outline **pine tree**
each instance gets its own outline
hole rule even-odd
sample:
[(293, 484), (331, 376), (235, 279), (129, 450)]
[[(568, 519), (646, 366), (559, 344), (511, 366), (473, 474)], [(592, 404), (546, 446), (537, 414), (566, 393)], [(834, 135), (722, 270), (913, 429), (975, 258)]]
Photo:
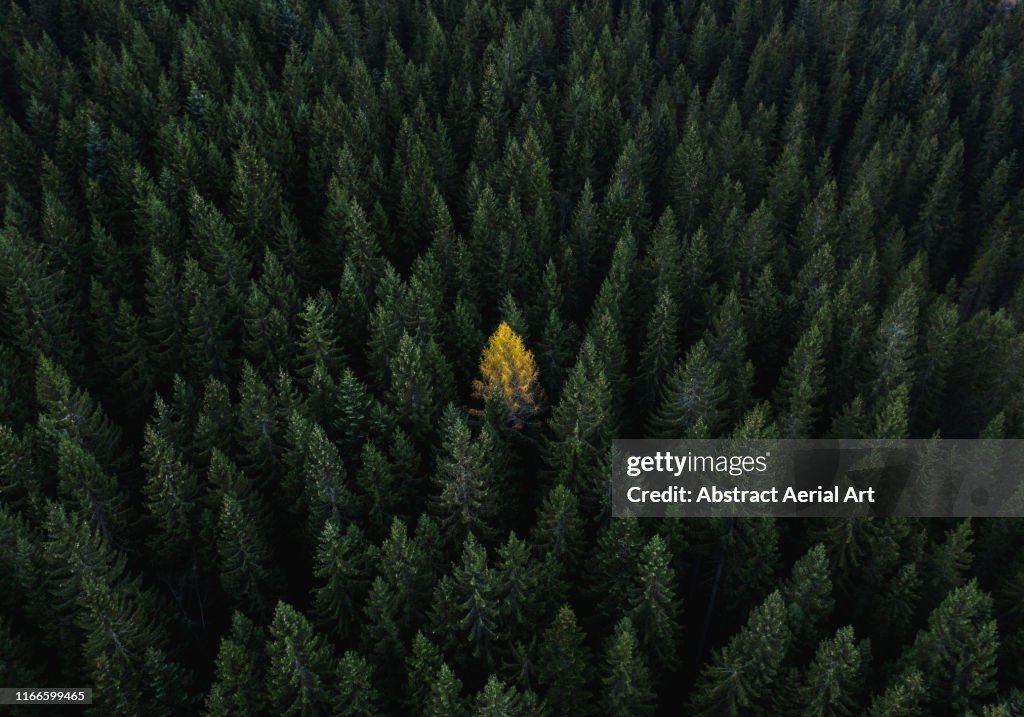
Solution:
[(565, 590), (564, 578), (573, 573), (582, 552), (583, 527), (577, 498), (565, 485), (556, 485), (545, 498), (538, 512), (538, 517), (531, 536), (531, 542), (544, 566), (544, 580), (547, 584), (540, 592), (548, 598), (561, 594)]
[(401, 489), (393, 469), (386, 456), (377, 449), (372, 442), (364, 445), (361, 457), (361, 467), (355, 478), (356, 485), (362, 490), (365, 517), (362, 522), (371, 533), (384, 532), (391, 523), (394, 513), (401, 503)]
[(407, 661), (407, 677), (406, 699), (413, 712), (419, 714), (425, 712), (437, 674), (444, 663), (442, 652), (419, 630), (411, 641), (411, 651)]
[(251, 689), (252, 685), (264, 677), (262, 658), (265, 638), (261, 630), (255, 627), (249, 619), (239, 612), (235, 612), (232, 617), (232, 627), (229, 637), (222, 638), (215, 663), (214, 681), (207, 700), (206, 717), (227, 717), (242, 713), (261, 716), (269, 713), (262, 692)]
[(392, 679), (397, 670), (397, 664), (400, 659), (402, 647), (400, 617), (402, 595), (395, 593), (392, 587), (385, 578), (379, 576), (374, 579), (365, 603), (362, 605), (361, 636), (361, 646), (386, 679)]
[(553, 623), (544, 631), (537, 660), (538, 681), (546, 688), (546, 699), (551, 715), (583, 715), (591, 713), (587, 666), (590, 662), (589, 652), (585, 645), (585, 634), (579, 626), (574, 612), (570, 606), (564, 605), (559, 609)]
[(459, 625), (462, 634), (461, 645), (468, 645), (473, 657), (487, 664), (492, 660), (493, 645), (497, 637), (497, 622), (498, 606), (493, 571), (487, 564), (486, 549), (470, 534), (464, 542), (461, 565), (457, 565), (453, 570), (454, 590), (458, 608), (463, 617)]
[(210, 278), (219, 298), (224, 302), (224, 308), (229, 320), (241, 310), (245, 297), (245, 291), (251, 269), (245, 249), (235, 236), (234, 229), (224, 216), (210, 203), (206, 201), (195, 191), (189, 197), (190, 232), (199, 245), (199, 259), (201, 267)]
[(825, 388), (825, 383), (822, 353), (824, 337), (820, 325), (815, 321), (801, 337), (787, 363), (779, 380), (776, 404), (779, 415), (779, 426), (783, 437), (808, 437), (812, 436)]
[(463, 699), (461, 695), (462, 686), (460, 681), (455, 675), (447, 664), (442, 662), (433, 680), (427, 699), (424, 711), (424, 717), (458, 717), (464, 713)]
[(803, 646), (815, 642), (820, 636), (819, 631), (833, 609), (834, 601), (831, 596), (832, 583), (829, 573), (827, 553), (824, 545), (818, 543), (794, 564), (789, 579), (783, 583), (782, 592), (788, 615), (787, 623), (793, 635), (794, 650), (803, 650)]
[(373, 717), (383, 714), (379, 707), (380, 696), (378, 690), (374, 687), (372, 667), (357, 652), (349, 651), (343, 654), (339, 662), (335, 678), (337, 686), (336, 693), (331, 702), (331, 717)]
[(706, 198), (708, 173), (707, 151), (697, 123), (691, 120), (687, 124), (683, 132), (682, 137), (671, 159), (669, 169), (669, 179), (673, 204), (685, 231), (689, 231)]
[(336, 522), (328, 520), (324, 524), (318, 543), (314, 567), (314, 572), (318, 585), (314, 590), (314, 600), (315, 612), (321, 624), (332, 634), (344, 637), (349, 635), (358, 617), (359, 598), (366, 592), (368, 568), (366, 564), (367, 550), (362, 532), (355, 524), (350, 524), (343, 533)]
[(266, 245), (278, 224), (281, 215), (282, 193), (278, 176), (250, 136), (243, 134), (234, 157), (234, 178), (231, 188), (231, 200), (234, 225), (251, 247)]
[(192, 376), (200, 380), (212, 375), (220, 380), (226, 380), (230, 366), (229, 358), (233, 351), (233, 341), (230, 333), (233, 320), (228, 312), (230, 308), (223, 297), (217, 295), (209, 277), (194, 259), (186, 258), (181, 284), (187, 302), (187, 326), (185, 334), (184, 355)]
[(476, 356), (479, 349), (485, 342), (485, 337), (481, 328), (481, 317), (478, 309), (467, 297), (464, 290), (459, 290), (454, 302), (454, 307), (449, 319), (449, 327), (445, 332), (447, 354), (453, 357), (453, 368), (456, 388), (460, 395), (471, 383), (479, 365)]
[(198, 484), (192, 470), (183, 460), (178, 450), (150, 424), (145, 429), (144, 454), (147, 478), (143, 490), (146, 497), (146, 506), (156, 522), (156, 530), (151, 539), (154, 552), (171, 566), (179, 566), (187, 564), (195, 548), (198, 528)]
[(330, 684), (335, 675), (335, 660), (330, 647), (322, 637), (316, 633), (303, 615), (287, 603), (278, 602), (270, 625), (266, 651), (269, 662), (267, 673), (267, 688), (268, 698), (276, 714), (287, 715), (329, 714), (332, 702)]
[(628, 611), (628, 603), (637, 578), (637, 557), (645, 546), (639, 524), (635, 518), (628, 517), (611, 521), (598, 537), (592, 565), (589, 570), (591, 591), (597, 599), (599, 612), (610, 622)]
[(388, 398), (403, 425), (407, 427), (412, 435), (419, 437), (432, 433), (434, 421), (444, 398), (443, 388), (438, 384), (436, 376), (430, 365), (429, 347), (424, 347), (407, 333), (403, 333), (391, 366), (391, 379)]
[(593, 333), (595, 323), (607, 312), (610, 316), (615, 326), (620, 331), (631, 325), (633, 317), (632, 305), (633, 301), (632, 296), (636, 281), (637, 249), (635, 237), (628, 223), (617, 237), (609, 269), (591, 308), (589, 331)]
[(196, 420), (195, 439), (196, 448), (203, 461), (210, 462), (214, 452), (229, 453), (235, 449), (237, 438), (237, 428), (235, 412), (227, 386), (222, 382), (212, 377), (206, 381), (199, 415)]
[(995, 691), (994, 677), (996, 668), (995, 662), (999, 644), (996, 623), (992, 616), (992, 599), (972, 580), (965, 585), (951, 590), (929, 617), (927, 627), (919, 632), (914, 642), (903, 655), (900, 662), (907, 669), (917, 668), (924, 677), (928, 704), (937, 712), (957, 714), (976, 706)]
[[(578, 281), (581, 286), (589, 286), (598, 248), (599, 216), (591, 182), (588, 178), (584, 184), (573, 214), (572, 228), (569, 238), (575, 265), (566, 267), (566, 275), (579, 277)], [(576, 292), (570, 291), (570, 295)]]
[[(50, 504), (46, 509), (43, 526), (45, 535), (42, 545), (41, 555), (48, 568), (46, 580), (52, 602), (51, 607), (58, 618), (73, 616), (85, 589), (85, 583), (91, 581), (101, 585), (127, 589), (133, 587), (125, 578), (126, 559), (123, 553), (114, 550), (97, 531), (78, 515), (68, 514), (62, 505)], [(19, 540), (19, 551), (29, 547)]]
[(508, 686), (492, 674), (488, 679), (483, 689), (477, 694), (473, 717), (524, 717), (529, 714), (523, 703), (524, 701), (514, 687)]
[(881, 398), (876, 412), (874, 426), (871, 432), (871, 436), (876, 438), (897, 439), (904, 439), (909, 437), (910, 425), (909, 386), (904, 383), (894, 389), (887, 395)]
[(661, 388), (666, 377), (678, 359), (678, 342), (677, 331), (678, 323), (677, 308), (669, 289), (662, 289), (658, 295), (657, 302), (651, 312), (647, 327), (646, 338), (640, 357), (640, 397), (644, 405), (654, 405), (661, 392)]
[(611, 396), (611, 416), (615, 425), (621, 423), (628, 385), (628, 379), (626, 374), (627, 352), (624, 333), (610, 311), (604, 311), (591, 322), (591, 327), (587, 337), (591, 340), (600, 363), (601, 370), (607, 380)]
[(613, 430), (611, 411), (611, 392), (597, 356), (593, 342), (589, 337), (583, 341), (576, 363), (567, 380), (559, 403), (555, 406), (549, 426), (553, 436), (545, 448), (546, 462), (563, 480), (592, 474), (602, 455), (606, 452)]
[(443, 438), (434, 481), (441, 490), (433, 505), (442, 525), (450, 531), (455, 529), (454, 537), (473, 530), (482, 536), (490, 533), (490, 520), (495, 513), (496, 501), (492, 464), (490, 434), (485, 429), (475, 440), (472, 436), (466, 417), (450, 404), (445, 410), (442, 417), (442, 432)]
[(683, 248), (677, 228), (675, 215), (671, 208), (667, 208), (661, 217), (652, 235), (651, 244), (646, 261), (648, 274), (652, 277), (651, 286), (656, 297), (667, 291), (674, 301), (679, 302), (684, 295)]
[(704, 339), (710, 354), (720, 364), (722, 380), (728, 390), (728, 408), (732, 418), (737, 418), (743, 414), (749, 406), (750, 396), (754, 381), (754, 364), (747, 358), (747, 338), (742, 307), (738, 293), (732, 290), (724, 299), (717, 314), (712, 320), (712, 325)]
[(330, 322), (332, 307), (329, 296), (322, 292), (318, 297), (308, 299), (299, 317), (302, 325), (302, 329), (298, 344), (299, 351), (295, 361), (298, 375), (308, 381), (317, 367), (322, 367), (330, 375), (335, 375), (341, 367), (343, 358), (339, 344)]
[(498, 548), (498, 560), (494, 571), (495, 593), (499, 598), (498, 602), (500, 618), (499, 622), (503, 626), (505, 634), (518, 634), (522, 628), (535, 623), (541, 606), (536, 590), (541, 580), (541, 568), (532, 558), (529, 544), (524, 540), (518, 538), (514, 533), (510, 533), (507, 541)]
[(420, 540), (411, 538), (404, 523), (397, 518), (393, 522), (388, 536), (380, 547), (377, 577), (373, 580), (363, 611), (367, 619), (363, 623), (362, 639), (367, 652), (388, 680), (399, 672), (404, 652), (405, 635), (411, 633), (414, 625), (422, 624), (427, 606), (413, 599), (418, 595), (429, 594), (433, 587), (434, 577), (430, 569), (432, 556)]
[(964, 584), (973, 559), (971, 549), (974, 539), (971, 520), (967, 518), (946, 533), (944, 541), (940, 544), (935, 544), (928, 560), (929, 579), (932, 595), (945, 595), (951, 590)]
[[(877, 612), (880, 633), (889, 638), (891, 644), (899, 643), (913, 631), (913, 621), (921, 601), (921, 580), (916, 562), (908, 562), (900, 567), (897, 573), (891, 580), (880, 600), (880, 608)], [(883, 643), (877, 637), (876, 642)]]
[(665, 380), (658, 405), (650, 420), (651, 433), (663, 437), (683, 437), (704, 438), (713, 436), (721, 423), (725, 401), (727, 397), (726, 387), (722, 382), (720, 368), (717, 361), (712, 358), (704, 341), (700, 339), (688, 352), (685, 359), (678, 362)]
[(274, 578), (273, 564), (267, 546), (259, 528), (237, 498), (229, 493), (224, 496), (218, 526), (218, 553), (220, 557), (220, 581), (225, 594), (240, 607), (249, 607), (256, 614), (262, 613), (269, 608), (274, 595), (268, 593)]
[(799, 688), (798, 701), (801, 705), (800, 713), (809, 717), (823, 717), (853, 714), (859, 689), (858, 680), (861, 656), (854, 642), (853, 627), (847, 626), (837, 631), (835, 637), (821, 642), (816, 655), (808, 668), (804, 684)]
[(102, 468), (112, 471), (119, 466), (121, 431), (106, 415), (102, 408), (87, 392), (75, 387), (65, 369), (41, 355), (35, 374), (35, 396), (40, 408), (38, 423), (43, 435), (56, 442), (60, 433), (66, 435), (94, 456)]
[(625, 717), (629, 715), (654, 715), (654, 695), (651, 689), (651, 681), (643, 659), (638, 641), (628, 618), (624, 618), (616, 625), (614, 635), (609, 639), (606, 651), (604, 673), (602, 678), (603, 692), (603, 707), (602, 712), (610, 717)]
[(345, 467), (336, 447), (329, 439), (322, 427), (307, 420), (295, 412), (289, 422), (288, 436), (291, 447), (285, 458), (290, 468), (282, 487), (287, 490), (285, 497), (289, 500), (291, 510), (298, 515), (306, 514), (311, 538), (318, 538), (325, 522), (333, 520), (341, 526), (353, 512), (352, 505), (353, 501)]
[(250, 283), (243, 310), (243, 326), (242, 345), (250, 361), (257, 364), (264, 372), (264, 376), (275, 376), (278, 371), (291, 365), (292, 359), (291, 353), (293, 322), (300, 309), (299, 297), (295, 279), (282, 264), (274, 253), (266, 249), (263, 257), (262, 270), (258, 278)]
[(678, 605), (673, 586), (675, 575), (670, 565), (672, 557), (661, 537), (655, 534), (643, 548), (639, 556), (639, 566), (629, 599), (631, 624), (636, 627), (636, 635), (641, 645), (650, 658), (650, 664), (658, 671), (668, 671), (674, 666), (676, 655), (676, 639), (679, 629), (676, 619)]
[(325, 245), (330, 249), (329, 266), (339, 266), (337, 258), (346, 257), (346, 266), (351, 267), (357, 287), (366, 301), (373, 296), (376, 286), (384, 269), (379, 241), (358, 199), (343, 188), (335, 176), (329, 182), (323, 226)]
[(153, 249), (146, 272), (145, 291), (148, 319), (147, 333), (156, 346), (151, 352), (154, 365), (163, 376), (173, 372), (181, 363), (188, 309), (177, 268), (174, 263), (158, 250)]
[(715, 653), (710, 664), (703, 669), (696, 684), (691, 705), (697, 715), (740, 715), (744, 710), (765, 711), (770, 703), (773, 683), (780, 670), (790, 638), (790, 632), (785, 621), (785, 606), (780, 593), (776, 591), (751, 613), (746, 625), (722, 648)]
[(42, 478), (38, 467), (33, 460), (31, 434), (19, 435), (8, 426), (0, 424), (0, 499), (13, 510), (25, 511), (30, 504), (42, 499)]
[(99, 534), (111, 545), (117, 545), (127, 538), (126, 531), (128, 524), (128, 497), (115, 478), (102, 469), (95, 457), (67, 435), (59, 435), (57, 450), (57, 467), (58, 491), (63, 499), (77, 505), (79, 511)]
[(879, 696), (874, 700), (868, 713), (869, 717), (920, 717), (925, 714), (921, 706), (925, 695), (925, 684), (921, 673), (915, 668), (902, 674)]
[(110, 708), (116, 714), (148, 712), (146, 681), (148, 677), (155, 677), (151, 667), (150, 650), (158, 649), (164, 641), (160, 631), (151, 618), (145, 603), (106, 584), (87, 578), (82, 584), (78, 621), (84, 632), (83, 657), (89, 668), (90, 676), (98, 693), (111, 696)]
[(871, 394), (876, 401), (881, 401), (902, 384), (912, 382), (917, 335), (918, 306), (915, 286), (911, 286), (902, 291), (884, 313), (879, 325), (872, 354), (872, 361), (875, 371)]

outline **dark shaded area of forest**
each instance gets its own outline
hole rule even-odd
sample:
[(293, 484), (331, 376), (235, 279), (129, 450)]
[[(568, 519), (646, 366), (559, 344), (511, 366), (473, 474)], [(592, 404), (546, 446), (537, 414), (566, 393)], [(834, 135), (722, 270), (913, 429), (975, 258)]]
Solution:
[[(0, 21), (0, 686), (93, 686), (95, 715), (423, 715), (433, 717), (728, 715), (1024, 716), (1023, 520), (612, 520), (608, 510), (610, 440), (614, 437), (1015, 437), (1024, 435), (1024, 14), (1010, 4), (975, 0), (696, 0), (680, 2), (592, 0), (6, 0)], [(520, 383), (498, 380), (512, 366)]]

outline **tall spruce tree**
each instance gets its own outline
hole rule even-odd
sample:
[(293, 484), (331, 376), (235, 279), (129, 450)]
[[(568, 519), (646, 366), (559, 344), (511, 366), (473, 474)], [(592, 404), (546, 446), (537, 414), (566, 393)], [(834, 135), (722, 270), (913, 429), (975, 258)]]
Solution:
[(702, 671), (695, 686), (692, 705), (696, 715), (738, 715), (747, 710), (757, 713), (768, 713), (775, 678), (779, 673), (791, 636), (785, 621), (785, 605), (779, 592), (774, 592), (758, 607), (753, 610), (746, 624), (726, 645), (715, 653), (710, 663)]

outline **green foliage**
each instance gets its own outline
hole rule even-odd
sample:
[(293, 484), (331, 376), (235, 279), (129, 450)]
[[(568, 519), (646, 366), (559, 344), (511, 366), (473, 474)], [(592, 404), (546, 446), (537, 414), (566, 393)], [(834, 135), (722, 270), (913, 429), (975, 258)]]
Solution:
[(257, 715), (267, 715), (267, 705), (262, 693), (251, 689), (252, 684), (264, 677), (264, 668), (262, 657), (265, 638), (245, 616), (237, 612), (233, 614), (231, 635), (222, 639), (216, 659), (214, 681), (208, 697), (206, 714), (210, 717), (222, 717), (242, 713)]
[(538, 681), (546, 688), (546, 699), (552, 715), (590, 714), (590, 694), (587, 686), (589, 681), (588, 677), (589, 653), (585, 646), (585, 634), (578, 624), (574, 611), (567, 605), (563, 605), (558, 611), (554, 620), (543, 634), (537, 658)]
[(700, 340), (689, 351), (683, 361), (678, 361), (664, 383), (659, 404), (651, 419), (651, 431), (658, 436), (668, 438), (706, 438), (715, 434), (722, 420), (728, 391), (722, 381), (720, 365), (712, 358), (704, 341)]
[(828, 618), (835, 604), (831, 594), (832, 581), (830, 576), (827, 555), (824, 545), (818, 544), (794, 564), (789, 579), (783, 584), (782, 594), (785, 601), (788, 615), (788, 624), (793, 635), (795, 649), (803, 649), (803, 645), (811, 643), (820, 636), (819, 631)]
[(302, 327), (298, 345), (299, 350), (296, 363), (296, 368), (298, 375), (309, 380), (317, 367), (321, 367), (333, 376), (341, 368), (342, 358), (339, 346), (330, 322), (330, 313), (332, 309), (328, 299), (322, 295), (314, 299), (308, 299), (299, 316)]
[(103, 468), (112, 469), (118, 467), (121, 431), (107, 416), (100, 405), (86, 392), (75, 387), (66, 371), (62, 367), (43, 356), (39, 360), (35, 378), (35, 396), (40, 409), (38, 421), (40, 430), (55, 442), (60, 434), (65, 435), (93, 455)]
[(324, 524), (318, 543), (314, 571), (318, 584), (314, 592), (315, 611), (324, 626), (333, 634), (344, 636), (349, 635), (358, 617), (359, 596), (364, 592), (368, 567), (364, 564), (366, 552), (362, 531), (352, 523), (343, 534), (336, 522), (328, 520)]
[(992, 599), (972, 581), (963, 586), (952, 590), (929, 617), (927, 627), (921, 631), (901, 659), (908, 669), (917, 668), (924, 675), (928, 703), (936, 713), (957, 713), (979, 706), (995, 689), (994, 677), (999, 643), (996, 622), (992, 617)]
[(823, 343), (825, 339), (820, 324), (816, 321), (801, 337), (787, 363), (780, 378), (776, 404), (780, 417), (779, 421), (782, 437), (789, 438), (807, 437), (813, 434), (819, 406), (825, 389), (823, 361)]
[(268, 697), (275, 713), (283, 715), (303, 715), (329, 712), (331, 702), (330, 685), (335, 676), (335, 660), (330, 647), (302, 615), (287, 603), (278, 602), (270, 625), (266, 651), (268, 659), (267, 680)]
[(391, 364), (391, 384), (388, 396), (391, 405), (413, 435), (421, 437), (430, 433), (443, 401), (448, 396), (444, 372), (447, 368), (436, 344), (431, 338), (424, 347), (407, 333), (403, 333), (399, 342), (396, 354)]
[(472, 436), (466, 417), (453, 406), (449, 404), (442, 417), (442, 430), (443, 440), (434, 479), (440, 490), (435, 502), (437, 515), (449, 534), (455, 536), (474, 531), (482, 536), (489, 533), (490, 520), (496, 511), (494, 473), (491, 463), (492, 446), (489, 432), (485, 428), (476, 439)]
[(854, 640), (852, 627), (847, 626), (838, 630), (834, 638), (822, 641), (813, 660), (808, 668), (804, 684), (799, 688), (798, 701), (801, 705), (800, 714), (821, 717), (852, 714), (858, 690), (857, 682), (861, 658)]
[(589, 337), (584, 340), (575, 365), (570, 373), (562, 392), (562, 397), (554, 409), (549, 425), (553, 437), (546, 447), (545, 454), (548, 464), (560, 479), (568, 480), (592, 473), (608, 446), (613, 428), (611, 391), (603, 369), (599, 362), (593, 341)]
[(184, 462), (180, 453), (170, 441), (151, 425), (146, 427), (144, 453), (147, 478), (144, 487), (147, 507), (155, 522), (155, 531), (152, 537), (153, 549), (164, 559), (173, 563), (187, 561), (195, 547), (198, 528), (198, 515), (197, 506), (198, 484), (192, 469)]
[(921, 703), (925, 694), (925, 688), (921, 673), (915, 669), (900, 675), (884, 693), (875, 699), (869, 712), (870, 717), (917, 717), (924, 714)]
[(224, 496), (218, 526), (218, 552), (220, 559), (220, 577), (223, 589), (239, 607), (245, 606), (257, 614), (265, 612), (271, 601), (271, 596), (266, 595), (268, 584), (274, 576), (267, 545), (259, 530), (259, 523), (255, 523), (237, 498), (229, 494)]
[(639, 568), (629, 600), (631, 607), (629, 615), (636, 632), (640, 644), (648, 654), (651, 664), (659, 670), (669, 670), (675, 662), (676, 639), (679, 629), (676, 620), (679, 605), (672, 586), (675, 581), (674, 572), (670, 566), (671, 555), (661, 537), (655, 534), (639, 553)]
[(693, 700), (695, 715), (738, 715), (748, 710), (755, 713), (766, 713), (769, 704), (773, 685), (785, 655), (791, 636), (785, 621), (785, 606), (780, 593), (774, 592), (758, 607), (753, 610), (745, 626), (721, 649), (716, 652), (710, 664), (703, 669), (696, 685)]
[(348, 650), (339, 661), (336, 676), (337, 692), (332, 701), (331, 714), (340, 717), (371, 717), (382, 714), (378, 706), (380, 697), (373, 685), (373, 676), (372, 667), (357, 653)]
[(653, 695), (650, 678), (641, 653), (638, 641), (628, 618), (624, 618), (616, 626), (614, 635), (610, 639), (606, 649), (604, 673), (602, 678), (603, 694), (603, 713), (612, 717), (624, 717), (628, 715), (653, 715)]
[(452, 571), (457, 611), (464, 616), (459, 626), (463, 636), (462, 644), (467, 646), (474, 658), (490, 663), (497, 629), (496, 623), (498, 608), (493, 570), (488, 566), (485, 550), (471, 534), (465, 540), (461, 564)]
[(96, 715), (515, 715), (641, 714), (974, 716), (1020, 713), (1024, 675), (1024, 526), (1016, 520), (869, 518), (798, 521), (728, 518), (660, 523), (611, 517), (613, 438), (1018, 438), (1024, 428), (1024, 212), (1023, 11), (1018, 2), (566, 2), (397, 2), (17, 0), (0, 6), (0, 684), (93, 685)]
[(58, 492), (68, 504), (77, 505), (79, 511), (108, 543), (116, 544), (125, 538), (127, 523), (127, 497), (114, 478), (103, 470), (94, 456), (66, 435), (59, 435), (57, 451)]

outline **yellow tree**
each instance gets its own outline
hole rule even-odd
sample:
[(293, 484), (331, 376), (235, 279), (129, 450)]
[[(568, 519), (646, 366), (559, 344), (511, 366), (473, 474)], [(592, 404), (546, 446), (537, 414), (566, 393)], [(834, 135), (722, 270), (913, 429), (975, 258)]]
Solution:
[(486, 401), (499, 397), (508, 408), (510, 419), (516, 427), (521, 427), (542, 410), (543, 394), (538, 378), (538, 368), (532, 351), (527, 350), (522, 339), (506, 322), (502, 322), (490, 338), (481, 356), (480, 365), (481, 378), (473, 381), (474, 396)]

